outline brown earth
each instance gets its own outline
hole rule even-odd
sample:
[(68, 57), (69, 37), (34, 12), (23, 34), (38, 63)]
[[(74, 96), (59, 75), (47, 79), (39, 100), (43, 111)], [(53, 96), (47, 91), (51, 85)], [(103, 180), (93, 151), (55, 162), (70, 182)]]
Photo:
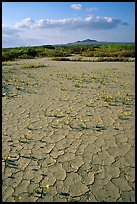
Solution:
[[(3, 64), (3, 72), (2, 123), (2, 192), (2, 202), (11, 202), (15, 201), (22, 202), (107, 202), (135, 202), (135, 62), (74, 62), (52, 61), (49, 59), (44, 59), (23, 60), (15, 61)], [(25, 68), (34, 62), (35, 68)], [(37, 68), (37, 63), (41, 63), (43, 66)]]

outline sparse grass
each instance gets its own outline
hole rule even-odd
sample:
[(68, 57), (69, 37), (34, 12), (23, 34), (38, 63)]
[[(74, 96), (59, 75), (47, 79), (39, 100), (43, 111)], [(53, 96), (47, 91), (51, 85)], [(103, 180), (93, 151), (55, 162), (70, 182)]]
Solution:
[(121, 120), (128, 120), (129, 118), (129, 117), (126, 113), (126, 112), (121, 113), (123, 114), (118, 115), (118, 118)]
[(83, 57), (78, 57), (71, 60), (72, 61), (83, 61), (82, 58)]
[(103, 130), (106, 130), (107, 129), (104, 125), (100, 124), (95, 124), (97, 125), (93, 126), (93, 130), (100, 132)]
[(101, 62), (106, 61), (110, 62), (121, 61), (119, 62), (125, 61), (129, 61), (131, 60), (125, 57), (100, 57), (95, 60), (97, 62)]
[(108, 103), (108, 104), (113, 106), (124, 105), (134, 105), (134, 98), (128, 98), (124, 96), (120, 95), (117, 95), (113, 96), (105, 94), (103, 97), (104, 101)]
[(46, 64), (36, 63), (29, 63), (25, 62), (27, 63), (23, 63), (19, 66), (22, 68), (34, 68), (47, 67), (47, 65)]
[(51, 59), (54, 61), (70, 61), (70, 59), (69, 58), (61, 57), (55, 57)]
[(75, 86), (73, 87), (80, 88), (81, 86), (81, 85), (77, 83), (73, 85)]

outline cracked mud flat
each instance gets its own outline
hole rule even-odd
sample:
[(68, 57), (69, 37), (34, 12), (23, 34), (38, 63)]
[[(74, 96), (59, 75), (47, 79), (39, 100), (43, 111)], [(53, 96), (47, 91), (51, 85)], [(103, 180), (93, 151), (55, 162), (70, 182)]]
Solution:
[[(135, 202), (135, 97), (135, 66), (134, 62), (117, 62), (113, 63), (97, 62), (56, 62), (44, 58), (42, 59), (12, 61), (10, 65), (3, 65), (3, 82), (2, 113), (2, 182), (2, 202), (73, 202)], [(21, 68), (20, 65), (27, 62), (40, 62), (47, 65), (46, 67), (32, 68)]]

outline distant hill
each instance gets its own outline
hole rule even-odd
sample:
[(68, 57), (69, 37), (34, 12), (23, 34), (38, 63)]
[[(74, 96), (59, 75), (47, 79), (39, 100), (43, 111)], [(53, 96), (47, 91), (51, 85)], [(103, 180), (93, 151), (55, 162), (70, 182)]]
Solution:
[(75, 45), (88, 44), (97, 44), (98, 42), (99, 41), (89, 39), (85, 39), (87, 40), (78, 41), (70, 43), (67, 43), (67, 45)]
[(136, 44), (132, 42), (112, 42), (106, 41), (108, 42), (102, 41), (93, 40), (89, 39), (86, 39), (81, 41), (80, 40), (73, 42), (63, 44), (59, 44), (47, 45), (43, 45), (43, 47), (48, 48), (54, 49), (56, 45), (57, 46), (70, 46), (73, 45), (71, 46), (76, 45), (96, 45), (94, 46), (98, 45), (97, 46), (101, 44)]

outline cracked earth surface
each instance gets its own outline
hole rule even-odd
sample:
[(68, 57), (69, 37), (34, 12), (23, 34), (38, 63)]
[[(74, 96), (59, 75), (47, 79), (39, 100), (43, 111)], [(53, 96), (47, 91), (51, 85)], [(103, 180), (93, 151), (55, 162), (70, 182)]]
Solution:
[[(2, 101), (2, 202), (8, 202), (93, 202), (135, 202), (135, 93), (135, 72), (135, 64), (132, 62), (118, 62), (112, 63), (90, 62), (56, 62), (44, 59), (22, 60), (11, 62), (11, 66), (3, 65), (3, 74), (4, 92), (10, 87), (10, 91), (3, 94)], [(47, 64), (47, 67), (35, 68), (20, 68), (21, 63), (39, 62)], [(14, 86), (17, 81), (20, 88)]]

